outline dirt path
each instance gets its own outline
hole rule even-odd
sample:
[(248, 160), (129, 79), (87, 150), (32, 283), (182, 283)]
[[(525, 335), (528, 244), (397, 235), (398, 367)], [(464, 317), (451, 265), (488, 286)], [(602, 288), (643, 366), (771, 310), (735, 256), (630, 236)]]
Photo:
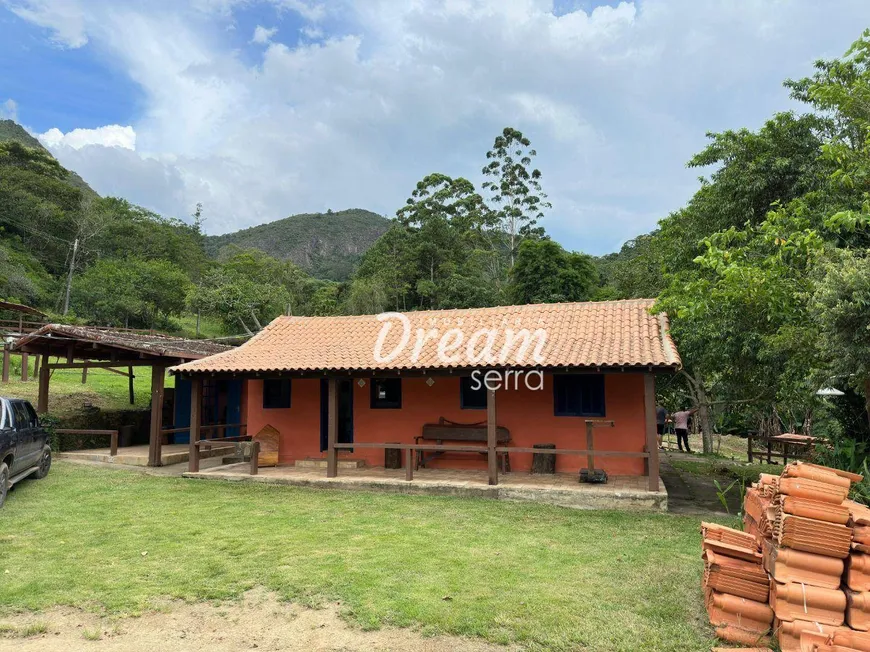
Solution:
[[(671, 459), (693, 459), (691, 455), (669, 451), (662, 455), (660, 462), (660, 476), (668, 491), (668, 511), (685, 515), (702, 516), (710, 514), (728, 515), (720, 501), (713, 480), (718, 480), (721, 486), (728, 487), (733, 480), (725, 477), (701, 476), (679, 470), (670, 463)], [(740, 509), (740, 497), (738, 492), (731, 491), (726, 497), (732, 514), (736, 514)]]
[(366, 651), (467, 652), (502, 651), (510, 649), (472, 639), (448, 636), (426, 637), (414, 630), (393, 628), (367, 632), (349, 627), (339, 616), (339, 605), (332, 605), (323, 609), (313, 609), (278, 601), (274, 595), (264, 591), (250, 591), (241, 601), (221, 604), (167, 602), (164, 608), (133, 618), (106, 618), (69, 608), (56, 608), (45, 612), (22, 614), (0, 617), (0, 650), (63, 652), (71, 650), (93, 650), (97, 652), (131, 652), (160, 650), (233, 652), (242, 650), (359, 652)]

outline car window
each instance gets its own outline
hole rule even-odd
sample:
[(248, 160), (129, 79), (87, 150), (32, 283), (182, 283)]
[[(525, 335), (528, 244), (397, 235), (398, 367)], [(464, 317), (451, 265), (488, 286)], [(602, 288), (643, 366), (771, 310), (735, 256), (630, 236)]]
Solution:
[(26, 428), (31, 426), (29, 414), (24, 403), (20, 401), (16, 401), (12, 403), (12, 407), (14, 415), (15, 427), (20, 428)]
[(24, 403), (24, 405), (28, 414), (29, 420), (34, 427), (39, 425), (38, 417), (34, 409), (30, 403)]

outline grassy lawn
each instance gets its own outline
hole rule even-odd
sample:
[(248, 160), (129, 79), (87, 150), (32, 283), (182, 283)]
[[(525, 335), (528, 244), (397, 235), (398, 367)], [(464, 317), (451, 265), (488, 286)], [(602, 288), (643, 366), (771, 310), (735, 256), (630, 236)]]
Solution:
[(696, 475), (712, 477), (717, 476), (722, 476), (743, 482), (747, 486), (757, 481), (761, 473), (769, 473), (778, 476), (782, 471), (782, 465), (752, 464), (734, 462), (711, 455), (707, 456), (699, 455), (697, 459), (691, 460), (674, 460), (670, 462), (675, 468)]
[[(103, 410), (123, 410), (130, 409), (127, 378), (103, 369), (88, 369), (86, 384), (81, 383), (82, 375), (81, 369), (56, 369), (51, 373), (49, 411), (53, 416), (62, 418), (80, 410), (86, 402)], [(4, 396), (29, 399), (36, 406), (38, 390), (38, 383), (33, 373), (33, 355), (30, 362), (30, 380), (24, 383), (20, 379), (20, 356), (11, 356), (10, 382), (0, 389)], [(134, 384), (135, 408), (146, 408), (150, 402), (151, 370), (147, 367), (134, 368)], [(174, 377), (166, 375), (166, 387), (174, 387)]]
[(339, 600), (349, 621), (367, 629), (387, 625), (419, 627), (426, 634), (449, 633), (482, 637), (495, 642), (517, 642), (532, 649), (667, 650), (708, 649), (713, 642), (701, 601), (698, 519), (671, 515), (576, 511), (549, 506), (482, 500), (362, 493), (186, 480), (91, 468), (59, 462), (45, 481), (25, 481), (11, 494), (2, 515), (4, 525), (0, 538), (0, 564), (3, 579), (0, 613), (68, 604), (109, 613), (136, 613), (167, 597), (191, 601), (235, 598), (248, 589), (262, 585), (285, 598), (313, 605)]

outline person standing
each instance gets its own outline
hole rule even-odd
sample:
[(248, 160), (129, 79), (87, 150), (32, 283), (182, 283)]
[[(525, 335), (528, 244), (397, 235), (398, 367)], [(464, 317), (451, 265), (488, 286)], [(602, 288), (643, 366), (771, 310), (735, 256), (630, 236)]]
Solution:
[(688, 436), (688, 423), (689, 419), (697, 410), (697, 408), (689, 410), (684, 410), (674, 413), (673, 418), (675, 433), (676, 433), (679, 450), (683, 452), (683, 443), (685, 443), (685, 452), (692, 452), (689, 445)]
[(662, 406), (658, 405), (656, 407), (656, 424), (658, 445), (660, 450), (663, 450), (663, 436), (668, 414), (666, 409)]

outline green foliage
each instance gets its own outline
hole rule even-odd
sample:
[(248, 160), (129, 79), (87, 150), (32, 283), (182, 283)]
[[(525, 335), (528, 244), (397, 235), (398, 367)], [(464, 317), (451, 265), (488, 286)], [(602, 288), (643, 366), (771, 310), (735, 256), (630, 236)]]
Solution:
[(497, 304), (501, 293), (503, 268), (500, 264), (502, 236), (496, 230), (496, 217), (468, 180), (435, 173), (427, 176), (417, 184), (405, 206), (397, 212), (398, 222), (364, 255), (350, 288), (344, 309), (354, 313), (362, 307), (370, 308), (421, 309), (476, 307)]
[(515, 264), (511, 272), (510, 296), (515, 303), (547, 303), (588, 300), (598, 283), (597, 271), (591, 258), (583, 254), (567, 252), (557, 243), (549, 239), (526, 239), (520, 244)]
[(214, 258), (219, 257), (222, 248), (231, 245), (246, 249), (258, 249), (281, 261), (291, 261), (307, 273), (317, 278), (341, 281), (348, 279), (364, 253), (390, 226), (390, 220), (369, 211), (361, 209), (351, 209), (343, 211), (295, 215), (284, 219), (219, 236), (208, 236), (205, 240), (206, 251)]
[(483, 189), (491, 192), (491, 202), (498, 207), (496, 214), (502, 229), (509, 237), (509, 253), (512, 268), (520, 240), (524, 237), (534, 234), (541, 235), (541, 231), (535, 228), (538, 221), (543, 218), (545, 209), (551, 208), (551, 204), (546, 201), (547, 196), (542, 190), (540, 182), (543, 174), (536, 168), (530, 169), (533, 159), (537, 154), (528, 138), (520, 131), (507, 126), (496, 138), (492, 147), (486, 154), (488, 162), (482, 170), (483, 175), (492, 179), (484, 182)]
[(189, 279), (182, 269), (167, 260), (147, 260), (130, 256), (125, 259), (104, 259), (97, 262), (75, 279), (72, 305), (78, 315), (87, 315), (97, 323), (137, 327), (155, 328), (165, 326), (169, 317), (180, 314), (184, 308)]

